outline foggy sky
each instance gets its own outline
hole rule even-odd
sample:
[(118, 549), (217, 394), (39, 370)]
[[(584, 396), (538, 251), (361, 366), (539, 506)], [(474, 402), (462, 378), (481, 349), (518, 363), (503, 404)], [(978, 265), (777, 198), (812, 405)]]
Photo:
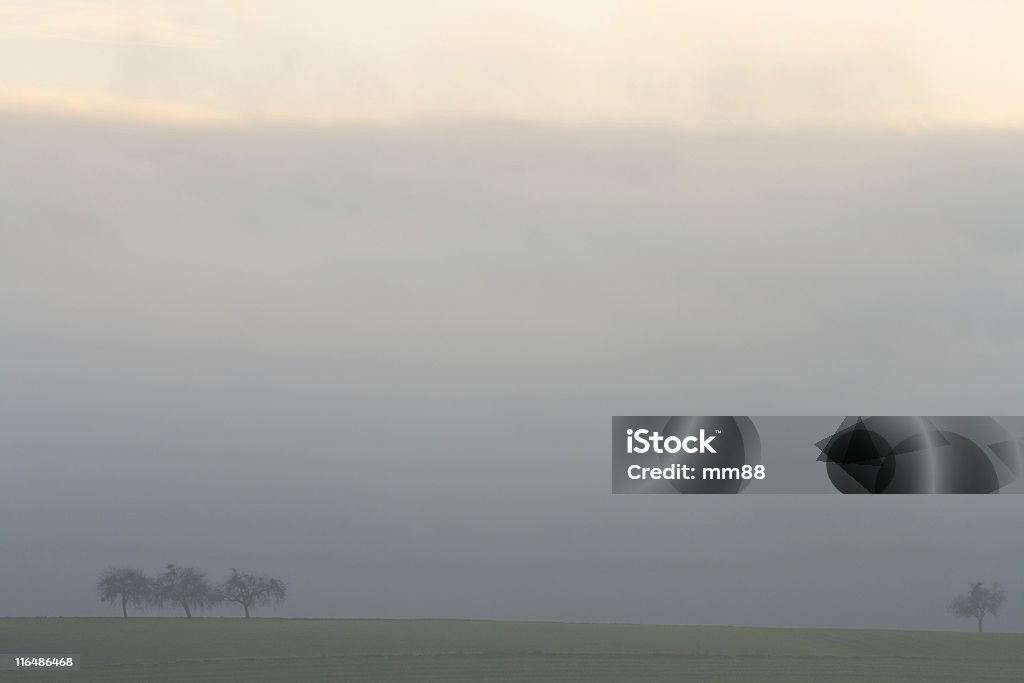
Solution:
[(95, 581), (105, 568), (131, 565), (154, 573), (168, 562), (204, 567), (217, 579), (234, 567), (268, 572), (289, 582), (289, 601), (257, 615), (333, 617), (454, 617), (744, 625), (964, 628), (944, 607), (971, 580), (1001, 580), (1011, 599), (992, 629), (1024, 629), (1023, 498), (1014, 496), (905, 498), (612, 496), (608, 474), (610, 415), (624, 414), (1022, 414), (1022, 137), (1018, 132), (846, 133), (809, 130), (703, 133), (658, 128), (533, 126), (492, 121), (454, 121), (409, 126), (170, 128), (9, 115), (0, 118), (0, 586), (0, 616), (117, 614), (95, 598)]

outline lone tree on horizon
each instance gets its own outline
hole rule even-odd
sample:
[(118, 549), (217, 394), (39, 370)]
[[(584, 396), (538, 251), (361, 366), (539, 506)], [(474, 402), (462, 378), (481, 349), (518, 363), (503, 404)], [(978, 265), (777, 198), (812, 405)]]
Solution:
[(957, 616), (964, 618), (976, 618), (979, 633), (983, 631), (983, 618), (988, 614), (995, 616), (1006, 599), (1005, 593), (997, 583), (992, 583), (991, 587), (986, 587), (983, 582), (973, 582), (968, 594), (956, 596), (948, 608)]
[(178, 605), (183, 608), (187, 617), (192, 618), (192, 608), (206, 608), (215, 606), (219, 601), (219, 597), (210, 587), (206, 580), (204, 571), (193, 568), (179, 567), (170, 563), (163, 574), (154, 581), (153, 603), (158, 606), (163, 606), (169, 604)]
[(130, 603), (133, 607), (140, 608), (152, 600), (152, 582), (143, 572), (130, 568), (121, 568), (107, 570), (101, 577), (97, 585), (97, 589), (101, 602), (108, 602), (112, 604), (120, 601), (124, 618), (128, 617), (127, 607)]
[(260, 574), (241, 572), (232, 567), (232, 574), (222, 585), (219, 590), (220, 597), (225, 601), (238, 604), (243, 607), (245, 618), (250, 618), (250, 609), (254, 606), (282, 602), (286, 597), (286, 588), (283, 581)]

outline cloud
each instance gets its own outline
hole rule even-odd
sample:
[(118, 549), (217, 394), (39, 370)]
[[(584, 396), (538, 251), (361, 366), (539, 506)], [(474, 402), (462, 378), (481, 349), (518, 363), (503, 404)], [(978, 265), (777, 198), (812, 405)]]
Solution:
[(184, 102), (164, 101), (146, 98), (120, 97), (103, 92), (75, 91), (67, 89), (45, 89), (0, 85), (0, 111), (5, 110), (25, 113), (94, 118), (114, 120), (122, 119), (176, 125), (219, 125), (237, 123), (242, 119), (231, 113)]
[(847, 54), (833, 52), (817, 57), (806, 55), (800, 59), (765, 59), (759, 63), (724, 62), (709, 69), (702, 79), (697, 94), (697, 115), (706, 127), (814, 125), (825, 121), (834, 126), (862, 126), (869, 121), (879, 127), (925, 126), (941, 122), (934, 119), (931, 87), (919, 64), (906, 55), (877, 46)]
[[(77, 101), (89, 95), (124, 119), (152, 109), (135, 101), (173, 103), (179, 108), (217, 111), (243, 121), (387, 122), (476, 117), (576, 125), (668, 125), (707, 129), (757, 127), (1020, 127), (1024, 122), (1022, 86), (1024, 51), (1017, 37), (1024, 22), (1024, 11), (996, 3), (951, 4), (863, 2), (849, 5), (781, 0), (775, 3), (557, 2), (484, 3), (453, 0), (424, 4), (391, 0), (371, 5), (313, 0), (293, 2), (181, 2), (15, 4), (1, 23), (15, 39), (0, 45), (0, 83), (41, 92), (57, 103), (66, 89)], [(982, 26), (986, 41), (969, 40)]]
[(149, 3), (108, 3), (52, 2), (48, 3), (14, 3), (0, 9), (0, 33), (18, 37), (54, 40), (68, 40), (127, 45), (133, 44), (185, 48), (209, 47), (221, 44), (196, 26), (172, 17), (167, 7)]

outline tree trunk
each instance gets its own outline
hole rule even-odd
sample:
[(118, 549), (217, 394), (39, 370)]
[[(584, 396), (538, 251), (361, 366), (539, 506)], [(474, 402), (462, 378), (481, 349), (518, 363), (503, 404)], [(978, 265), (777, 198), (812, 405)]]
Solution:
[(187, 618), (192, 618), (192, 614), (189, 607), (188, 603), (182, 599), (181, 604), (185, 611)]
[(243, 605), (245, 614), (245, 618), (248, 619), (250, 618), (249, 605), (245, 603)]
[(126, 596), (122, 595), (121, 597), (122, 603), (122, 607), (123, 617), (126, 618), (128, 617), (126, 606)]

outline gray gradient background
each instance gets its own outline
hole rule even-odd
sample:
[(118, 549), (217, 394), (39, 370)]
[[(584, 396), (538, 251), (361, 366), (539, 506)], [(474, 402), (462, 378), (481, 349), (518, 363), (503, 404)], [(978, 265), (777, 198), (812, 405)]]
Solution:
[(450, 122), (401, 127), (164, 128), (5, 115), (0, 122), (0, 615), (114, 615), (94, 597), (95, 578), (108, 566), (131, 565), (153, 572), (168, 562), (204, 566), (216, 577), (234, 566), (271, 572), (290, 582), (290, 600), (263, 615), (355, 617), (459, 617), (644, 622), (970, 629), (944, 611), (950, 597), (976, 579), (1002, 581), (1011, 599), (992, 629), (1024, 630), (1022, 497), (613, 496), (608, 483), (608, 419), (614, 414), (1022, 414), (1024, 135), (1006, 133), (874, 133), (801, 130), (722, 133), (604, 127), (566, 129), (490, 122)]

